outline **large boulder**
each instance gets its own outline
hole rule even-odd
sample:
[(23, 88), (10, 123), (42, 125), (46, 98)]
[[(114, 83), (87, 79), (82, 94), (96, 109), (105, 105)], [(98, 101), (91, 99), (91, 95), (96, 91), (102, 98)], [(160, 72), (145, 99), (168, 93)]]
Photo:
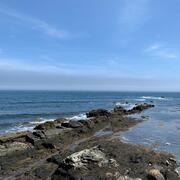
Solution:
[(89, 129), (95, 128), (94, 127), (95, 125), (93, 121), (91, 120), (81, 120), (77, 121), (81, 123), (82, 124), (84, 124), (82, 125)]
[(94, 117), (105, 116), (109, 116), (110, 114), (111, 113), (104, 109), (96, 109), (98, 110), (93, 110), (87, 113), (86, 114), (88, 118)]
[(103, 179), (106, 175), (106, 170), (113, 170), (113, 172), (118, 168), (118, 164), (117, 164), (116, 160), (108, 158), (105, 154), (101, 149), (97, 147), (93, 147), (93, 148), (81, 150), (81, 151), (74, 153), (65, 158), (62, 162), (56, 156), (55, 159), (51, 159), (51, 161), (55, 161), (56, 165), (60, 163), (59, 167), (53, 175), (52, 178), (53, 180), (58, 179), (99, 179)]
[(83, 124), (77, 121), (74, 121), (72, 120), (68, 122), (64, 122), (60, 125), (63, 127), (70, 128), (78, 128), (83, 126)]
[(38, 125), (33, 129), (36, 130), (47, 130), (53, 128), (55, 128), (55, 122), (53, 121), (48, 121), (46, 122)]
[(61, 124), (67, 121), (67, 119), (63, 118), (57, 118), (59, 119), (55, 119), (54, 122), (56, 125)]

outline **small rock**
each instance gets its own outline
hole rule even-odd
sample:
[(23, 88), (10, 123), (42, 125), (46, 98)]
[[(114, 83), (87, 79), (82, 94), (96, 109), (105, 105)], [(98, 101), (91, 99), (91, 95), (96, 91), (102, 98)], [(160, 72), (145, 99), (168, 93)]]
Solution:
[(42, 139), (46, 138), (45, 133), (44, 135), (44, 131), (40, 130), (37, 130), (33, 132), (33, 135), (37, 137)]
[(126, 110), (122, 107), (120, 106), (116, 106), (118, 107), (115, 107), (113, 111), (116, 113), (123, 114), (127, 112), (127, 110)]
[(180, 177), (180, 167), (177, 167), (175, 170), (176, 174)]
[(167, 159), (166, 161), (166, 165), (169, 166), (170, 164), (170, 163)]
[(58, 165), (61, 165), (63, 161), (62, 157), (58, 154), (57, 154), (55, 155), (54, 155), (47, 159), (48, 162), (50, 162), (54, 163)]
[(148, 176), (155, 178), (155, 180), (165, 180), (165, 178), (164, 177), (158, 169), (150, 169), (148, 172)]
[(175, 163), (176, 163), (176, 160), (173, 158), (169, 158), (169, 160)]
[(48, 142), (46, 142), (42, 143), (43, 146), (48, 149), (55, 149), (57, 147), (53, 144)]
[(138, 163), (142, 162), (142, 156), (137, 154), (133, 154), (135, 155), (131, 155), (130, 158), (130, 162), (134, 163)]

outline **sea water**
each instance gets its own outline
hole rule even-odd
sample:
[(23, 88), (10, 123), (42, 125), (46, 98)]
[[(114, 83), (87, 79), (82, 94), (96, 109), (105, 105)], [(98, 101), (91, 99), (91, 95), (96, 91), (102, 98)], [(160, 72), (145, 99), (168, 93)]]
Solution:
[(0, 91), (0, 134), (4, 134), (18, 131), (31, 130), (38, 124), (43, 122), (50, 121), (60, 117), (65, 117), (71, 119), (71, 120), (86, 119), (86, 112), (93, 109), (100, 108), (112, 109), (115, 105), (120, 105), (127, 109), (129, 109), (135, 106), (135, 104), (146, 103), (151, 103), (155, 105), (155, 108), (150, 109), (134, 116), (138, 118), (142, 116), (145, 117), (145, 121), (132, 128), (120, 136), (124, 141), (133, 143), (142, 144), (152, 147), (157, 150), (161, 150), (172, 153), (180, 160), (180, 93), (146, 92), (73, 92), (69, 91), (65, 92), (59, 91)]

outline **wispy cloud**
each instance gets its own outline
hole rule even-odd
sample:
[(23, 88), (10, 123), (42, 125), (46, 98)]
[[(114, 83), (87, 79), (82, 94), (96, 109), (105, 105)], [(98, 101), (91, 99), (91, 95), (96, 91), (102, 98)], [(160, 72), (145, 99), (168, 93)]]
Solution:
[(155, 43), (151, 45), (145, 49), (145, 52), (149, 55), (153, 57), (159, 58), (162, 59), (177, 59), (178, 57), (178, 53), (177, 55), (176, 51), (172, 50), (172, 49), (167, 47), (162, 44), (158, 43)]
[(146, 13), (147, 13), (148, 10), (149, 0), (123, 0), (123, 4), (124, 2), (121, 12), (121, 21), (124, 26), (131, 28), (136, 26), (144, 22), (147, 17)]
[(58, 38), (66, 38), (70, 36), (70, 34), (67, 30), (63, 30), (56, 28), (50, 24), (43, 20), (26, 15), (25, 14), (14, 11), (15, 10), (5, 8), (5, 9), (0, 8), (0, 13), (2, 14), (18, 20), (21, 21), (22, 21), (27, 24), (32, 28), (33, 28), (50, 36)]

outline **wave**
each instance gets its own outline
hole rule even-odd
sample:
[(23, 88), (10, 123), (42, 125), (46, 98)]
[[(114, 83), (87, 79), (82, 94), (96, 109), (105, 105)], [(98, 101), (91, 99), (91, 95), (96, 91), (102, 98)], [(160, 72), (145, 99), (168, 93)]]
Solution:
[[(22, 123), (17, 125), (17, 124), (12, 127), (12, 126), (7, 129), (2, 129), (0, 130), (0, 134), (5, 134), (17, 132), (26, 131), (33, 131), (33, 130), (36, 125), (50, 121), (54, 121), (56, 119), (48, 118), (41, 118), (43, 117), (39, 118), (29, 122), (22, 122)], [(80, 120), (84, 120), (88, 119), (85, 113), (83, 113), (70, 117), (66, 117), (67, 120), (72, 120), (76, 121)], [(12, 125), (12, 123), (7, 125), (10, 125), (8, 126)]]
[(73, 116), (74, 117), (69, 117), (66, 119), (71, 120), (76, 120), (76, 121), (80, 120), (84, 120), (88, 119), (85, 113), (81, 113), (81, 114)]
[(28, 123), (31, 124), (36, 125), (39, 124), (44, 123), (48, 121), (54, 121), (56, 119), (51, 119), (43, 118), (40, 118), (36, 119), (36, 121), (32, 121)]
[(116, 101), (115, 106), (122, 106), (124, 109), (129, 110), (135, 107), (136, 105), (133, 103), (132, 103), (124, 102), (126, 103), (122, 102), (117, 102)]
[(0, 130), (0, 134), (5, 134), (17, 132), (26, 131), (33, 131), (34, 127), (39, 124), (44, 123), (48, 121), (53, 121), (56, 119), (37, 118), (39, 119), (37, 119), (34, 121), (26, 122), (22, 122), (20, 125), (19, 123), (15, 125), (14, 124), (12, 128), (12, 123), (8, 125), (10, 126), (7, 130), (7, 128), (3, 130), (3, 129)]
[(147, 100), (145, 99), (135, 99), (135, 101), (138, 101), (143, 102)]
[(1, 132), (0, 133), (1, 134), (5, 134), (17, 132), (28, 131), (32, 131), (34, 127), (35, 126), (30, 126), (18, 125), (20, 126), (15, 126)]
[(139, 98), (143, 99), (147, 99), (158, 100), (165, 100), (166, 98), (162, 96), (162, 97), (148, 96), (143, 96)]

